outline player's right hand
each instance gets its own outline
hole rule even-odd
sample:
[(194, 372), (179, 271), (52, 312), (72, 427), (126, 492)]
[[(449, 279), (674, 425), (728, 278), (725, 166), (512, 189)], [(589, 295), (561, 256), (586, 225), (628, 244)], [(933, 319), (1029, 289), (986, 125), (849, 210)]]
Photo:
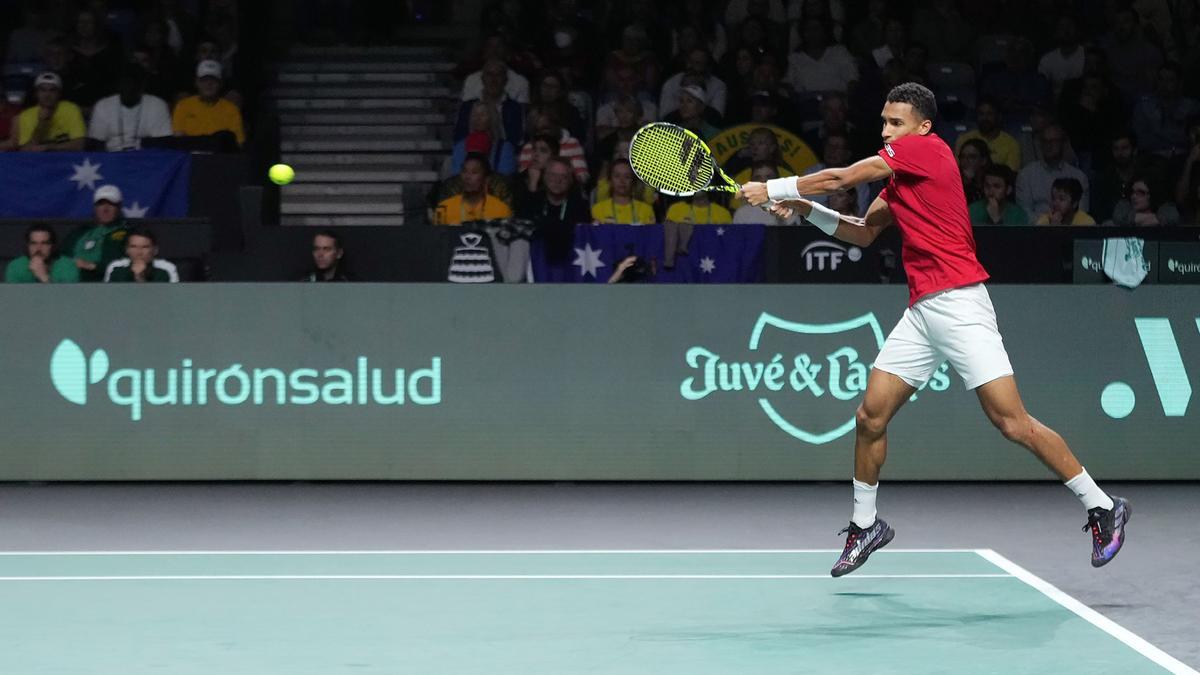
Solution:
[(741, 186), (740, 192), (740, 196), (748, 203), (753, 206), (761, 206), (766, 204), (769, 200), (766, 182), (749, 182)]

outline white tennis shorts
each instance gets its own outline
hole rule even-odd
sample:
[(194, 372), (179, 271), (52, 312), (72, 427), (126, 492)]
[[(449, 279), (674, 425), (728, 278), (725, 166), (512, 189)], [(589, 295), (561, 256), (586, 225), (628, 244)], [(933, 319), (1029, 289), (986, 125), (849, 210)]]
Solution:
[(873, 367), (897, 376), (916, 389), (922, 387), (945, 361), (949, 361), (969, 390), (1013, 373), (997, 324), (996, 315), (988, 293), (982, 283), (938, 292), (924, 297), (908, 309), (886, 340)]

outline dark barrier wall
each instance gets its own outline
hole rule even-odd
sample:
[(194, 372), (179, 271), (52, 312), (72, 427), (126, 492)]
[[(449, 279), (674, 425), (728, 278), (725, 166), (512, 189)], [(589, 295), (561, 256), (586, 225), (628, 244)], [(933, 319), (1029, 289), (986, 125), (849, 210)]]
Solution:
[[(229, 284), (164, 287), (86, 286), (0, 289), (4, 308), (1, 479), (515, 479), (844, 480), (850, 477), (854, 411), (877, 348), (904, 309), (906, 291), (900, 286), (528, 286)], [(990, 289), (1027, 406), (1071, 441), (1092, 473), (1103, 479), (1200, 479), (1200, 407), (1191, 398), (1191, 382), (1200, 377), (1200, 291), (1193, 286), (1152, 286), (1129, 292), (1107, 287), (1003, 286)], [(902, 412), (892, 428), (886, 479), (1037, 479), (1050, 477), (1028, 453), (1004, 441), (982, 415), (975, 398), (947, 366)]]

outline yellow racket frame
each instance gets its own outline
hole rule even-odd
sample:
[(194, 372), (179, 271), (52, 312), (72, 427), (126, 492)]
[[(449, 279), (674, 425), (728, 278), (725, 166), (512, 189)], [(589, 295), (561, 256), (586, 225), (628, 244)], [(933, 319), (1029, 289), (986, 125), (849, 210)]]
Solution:
[[(632, 169), (642, 182), (661, 193), (673, 196), (688, 196), (704, 191), (736, 193), (741, 187), (725, 173), (716, 162), (711, 151), (704, 141), (694, 133), (680, 126), (663, 122), (654, 122), (644, 126), (636, 132), (630, 143), (629, 156)], [(714, 183), (714, 177), (720, 180)]]

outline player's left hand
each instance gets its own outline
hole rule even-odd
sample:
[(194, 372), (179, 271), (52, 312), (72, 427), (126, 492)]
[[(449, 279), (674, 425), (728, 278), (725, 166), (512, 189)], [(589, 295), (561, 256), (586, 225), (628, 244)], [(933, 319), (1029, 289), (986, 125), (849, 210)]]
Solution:
[(740, 192), (741, 197), (748, 203), (753, 206), (761, 206), (769, 201), (766, 182), (748, 182), (741, 187)]

